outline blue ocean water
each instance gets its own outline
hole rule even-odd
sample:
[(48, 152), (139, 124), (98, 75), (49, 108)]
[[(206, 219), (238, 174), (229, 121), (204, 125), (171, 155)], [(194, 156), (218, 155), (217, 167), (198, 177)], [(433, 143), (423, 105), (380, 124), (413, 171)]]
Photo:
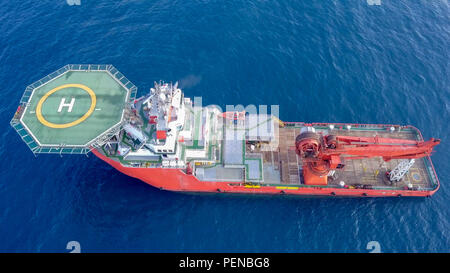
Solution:
[[(2, 99), (0, 103), (0, 156), (0, 252), (68, 252), (65, 245), (70, 241), (79, 241), (83, 252), (369, 252), (366, 247), (369, 241), (378, 241), (382, 252), (450, 252), (450, 164), (449, 159), (450, 87), (450, 3), (446, 0), (381, 0), (381, 5), (369, 5), (367, 0), (294, 1), (232, 0), (225, 1), (129, 0), (81, 0), (81, 5), (68, 5), (66, 0), (0, 0), (0, 78)], [(139, 87), (139, 94), (144, 94), (157, 80), (180, 81), (187, 97), (202, 96), (204, 105), (275, 104), (280, 105), (280, 119), (288, 121), (375, 123), (410, 124), (420, 128), (425, 138), (434, 137), (443, 139), (432, 158), (442, 187), (431, 199), (350, 199), (284, 198), (187, 195), (161, 191), (120, 173), (95, 157), (42, 155), (35, 158), (8, 123), (26, 86), (68, 63), (111, 63)]]

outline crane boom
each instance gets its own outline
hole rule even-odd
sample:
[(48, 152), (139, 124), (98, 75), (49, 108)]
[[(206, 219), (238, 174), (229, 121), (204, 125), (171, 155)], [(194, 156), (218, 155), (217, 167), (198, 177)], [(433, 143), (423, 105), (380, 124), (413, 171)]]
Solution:
[(427, 141), (414, 141), (397, 139), (387, 138), (377, 138), (378, 142), (374, 142), (371, 144), (356, 144), (355, 141), (347, 142), (348, 137), (337, 136), (337, 141), (342, 141), (345, 143), (339, 143), (335, 149), (327, 148), (322, 151), (322, 157), (326, 158), (332, 155), (344, 155), (357, 156), (365, 158), (380, 156), (386, 161), (393, 159), (412, 159), (419, 158), (430, 155), (434, 147), (440, 143), (440, 140), (433, 138)]

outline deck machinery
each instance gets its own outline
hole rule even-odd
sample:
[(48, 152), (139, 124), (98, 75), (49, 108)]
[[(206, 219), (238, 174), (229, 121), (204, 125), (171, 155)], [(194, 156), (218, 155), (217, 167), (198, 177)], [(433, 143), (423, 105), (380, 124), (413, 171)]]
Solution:
[(182, 192), (333, 196), (366, 196), (381, 197), (404, 196), (430, 196), (439, 189), (439, 181), (430, 158), (433, 148), (440, 142), (436, 139), (424, 141), (419, 131), (412, 126), (324, 123), (282, 122), (272, 113), (257, 113), (243, 109), (224, 112), (217, 106), (204, 107), (194, 99), (186, 98), (177, 84), (160, 82), (155, 84), (146, 95), (136, 98), (137, 88), (112, 65), (68, 65), (27, 87), (11, 124), (34, 153), (83, 154), (92, 153), (118, 170), (160, 189)]
[[(427, 141), (421, 141), (391, 138), (384, 138), (377, 136), (371, 137), (342, 136), (330, 134), (325, 136), (321, 134), (316, 133), (314, 127), (304, 127), (300, 134), (296, 138), (296, 152), (302, 159), (306, 163), (303, 169), (303, 173), (305, 184), (314, 185), (327, 185), (328, 176), (332, 175), (336, 169), (342, 169), (345, 165), (343, 159), (345, 155), (345, 161), (357, 159), (364, 159), (374, 157), (380, 157), (385, 161), (389, 161), (393, 159), (411, 159), (410, 163), (414, 163), (414, 159), (425, 157), (430, 155), (434, 146), (438, 145), (441, 141), (433, 138)], [(390, 172), (385, 172), (390, 183), (397, 182), (409, 171), (413, 164), (405, 164), (403, 160), (396, 168)], [(395, 126), (390, 129), (395, 131)]]

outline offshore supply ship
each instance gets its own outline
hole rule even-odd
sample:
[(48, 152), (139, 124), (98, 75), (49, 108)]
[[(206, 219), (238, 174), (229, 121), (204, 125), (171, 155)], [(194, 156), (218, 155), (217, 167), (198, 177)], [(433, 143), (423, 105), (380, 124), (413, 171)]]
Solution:
[(415, 196), (431, 196), (439, 189), (439, 181), (430, 158), (433, 147), (440, 143), (438, 139), (424, 140), (420, 132), (414, 126), (328, 123), (284, 122), (273, 114), (242, 110), (222, 112), (219, 106), (204, 106), (184, 96), (177, 84), (158, 82), (146, 96), (136, 98), (137, 88), (127, 78), (111, 65), (67, 65), (26, 88), (11, 124), (35, 155), (40, 153), (69, 154), (93, 154), (124, 174), (134, 177), (160, 189), (181, 192), (329, 196), (384, 197)]

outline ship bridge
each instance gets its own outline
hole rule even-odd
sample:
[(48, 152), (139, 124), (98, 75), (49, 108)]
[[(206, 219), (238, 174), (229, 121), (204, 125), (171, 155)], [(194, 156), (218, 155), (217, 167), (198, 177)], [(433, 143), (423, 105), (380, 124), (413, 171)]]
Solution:
[(102, 145), (120, 130), (126, 118), (126, 110), (135, 98), (137, 88), (116, 69), (111, 65), (67, 65), (27, 87), (21, 100), (18, 108), (12, 120), (11, 124), (34, 153), (67, 153), (84, 154), (89, 152), (94, 147), (98, 147)]

